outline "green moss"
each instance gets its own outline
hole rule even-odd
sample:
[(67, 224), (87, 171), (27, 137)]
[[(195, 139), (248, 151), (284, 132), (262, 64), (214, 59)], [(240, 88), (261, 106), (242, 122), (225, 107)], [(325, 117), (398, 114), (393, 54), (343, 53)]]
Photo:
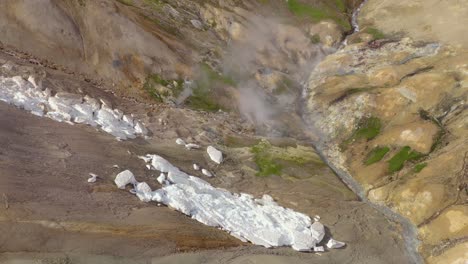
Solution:
[(305, 4), (301, 3), (297, 0), (288, 0), (288, 9), (294, 14), (298, 16), (311, 18), (313, 21), (317, 22), (324, 19), (328, 18), (328, 16), (325, 11), (315, 7)]
[(216, 87), (229, 85), (230, 86), (236, 86), (237, 84), (234, 79), (228, 76), (220, 74), (213, 70), (210, 66), (206, 64), (202, 64), (200, 67), (200, 71), (199, 75), (195, 81), (195, 87), (193, 88), (192, 95), (185, 101), (185, 105), (189, 107), (194, 109), (213, 112), (224, 108), (221, 105), (217, 103), (213, 92)]
[(417, 173), (418, 173), (424, 169), (427, 165), (427, 163), (418, 163), (420, 164), (416, 164), (413, 169), (414, 172)]
[(368, 140), (370, 140), (376, 137), (380, 132), (381, 126), (381, 122), (379, 118), (375, 117), (368, 117), (370, 118), (365, 118), (361, 120), (358, 128), (354, 134), (353, 138), (357, 139), (364, 138)]
[[(170, 96), (177, 97), (183, 89), (183, 80), (167, 80), (163, 78), (158, 74), (152, 74), (147, 77), (145, 82), (143, 86), (143, 89), (148, 92), (149, 95), (154, 99), (159, 102), (163, 102), (165, 97), (166, 98)], [(158, 86), (166, 87), (171, 90), (166, 91), (162, 91), (158, 90)]]
[(384, 33), (377, 29), (378, 28), (369, 27), (367, 28), (366, 28), (365, 32), (371, 35), (372, 35), (373, 39), (376, 40), (385, 38), (385, 37)]
[(321, 40), (319, 35), (318, 34), (314, 34), (311, 38), (311, 42), (314, 44), (316, 44), (320, 43)]
[(274, 95), (279, 95), (287, 93), (294, 86), (294, 82), (290, 79), (286, 77), (284, 77), (277, 85), (273, 92)]
[(212, 69), (209, 65), (203, 63), (200, 68), (201, 73), (199, 74), (201, 75), (197, 83), (202, 86), (212, 86), (213, 84), (220, 83), (227, 85), (236, 86), (237, 84), (234, 80), (234, 79), (229, 76), (224, 75), (220, 74)]
[(383, 158), (390, 150), (390, 148), (385, 146), (386, 147), (377, 147), (370, 151), (364, 163), (366, 164), (364, 165), (370, 165), (374, 163), (378, 162), (383, 159)]
[(346, 12), (346, 8), (347, 10), (345, 0), (335, 0), (335, 4), (340, 11), (342, 12)]
[(349, 138), (343, 142), (340, 146), (342, 150), (345, 150), (349, 144), (357, 140), (363, 139), (370, 140), (374, 138), (380, 133), (381, 127), (381, 122), (379, 118), (370, 116), (372, 117), (365, 117), (360, 120), (357, 128)]
[(224, 138), (224, 143), (223, 143), (225, 146), (233, 148), (250, 147), (250, 146), (258, 144), (260, 141), (259, 139), (247, 137), (243, 137), (230, 135), (226, 135)]
[(308, 4), (302, 3), (298, 0), (287, 0), (288, 9), (295, 15), (304, 18), (308, 18), (314, 22), (318, 22), (322, 20), (328, 19), (332, 19), (338, 24), (342, 26), (346, 30), (350, 30), (351, 26), (349, 22), (346, 18), (346, 16), (341, 16), (339, 13), (346, 9), (344, 1), (338, 0), (335, 1), (335, 8), (338, 10), (333, 10), (333, 8), (328, 5), (321, 5), (320, 7), (316, 7)]
[(254, 155), (254, 161), (258, 168), (257, 176), (261, 176), (263, 177), (273, 175), (281, 175), (282, 166), (275, 163), (273, 157), (268, 153), (272, 146), (267, 140), (263, 140), (251, 148), (251, 151)]
[(400, 170), (404, 167), (405, 162), (408, 161), (417, 160), (425, 156), (425, 155), (416, 151), (411, 150), (410, 146), (405, 146), (396, 154), (388, 161), (389, 165), (389, 173), (393, 173)]
[(116, 0), (119, 2), (125, 5), (129, 6), (133, 6), (133, 0)]
[(199, 91), (200, 90), (194, 90), (193, 94), (186, 100), (185, 104), (189, 107), (193, 109), (205, 111), (210, 112), (214, 112), (219, 110), (222, 109), (222, 106), (218, 104), (212, 99), (208, 93), (204, 93)]

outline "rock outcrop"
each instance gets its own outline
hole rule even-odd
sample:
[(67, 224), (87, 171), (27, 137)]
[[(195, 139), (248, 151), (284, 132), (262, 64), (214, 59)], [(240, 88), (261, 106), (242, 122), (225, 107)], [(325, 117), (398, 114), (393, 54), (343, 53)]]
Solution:
[[(468, 153), (467, 134), (468, 114), (466, 103), (468, 92), (468, 51), (458, 18), (461, 13), (467, 14), (466, 6), (460, 6), (458, 1), (449, 1), (443, 4), (442, 11), (457, 10), (452, 14), (437, 11), (437, 16), (443, 15), (444, 31), (433, 21), (422, 15), (434, 8), (429, 1), (403, 2), (369, 0), (362, 10), (362, 32), (350, 37), (356, 43), (326, 57), (313, 72), (309, 80), (307, 109), (310, 125), (322, 133), (321, 145), (329, 160), (342, 170), (348, 172), (359, 183), (368, 199), (374, 203), (387, 206), (397, 213), (409, 219), (418, 228), (418, 238), (422, 241), (419, 250), (428, 263), (461, 263), (465, 260), (468, 231), (467, 219), (468, 183)], [(366, 42), (361, 39), (367, 28), (378, 29), (382, 39)], [(428, 26), (425, 30), (419, 27), (424, 20)], [(409, 20), (419, 23), (413, 27)], [(413, 38), (400, 39), (401, 35)]]

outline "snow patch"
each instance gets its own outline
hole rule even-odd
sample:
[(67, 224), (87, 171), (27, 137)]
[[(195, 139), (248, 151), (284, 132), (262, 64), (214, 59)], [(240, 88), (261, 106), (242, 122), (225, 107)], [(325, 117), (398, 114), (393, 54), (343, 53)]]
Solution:
[[(294, 249), (299, 251), (324, 250), (316, 245), (321, 242), (325, 234), (325, 227), (319, 222), (312, 223), (310, 216), (279, 206), (270, 196), (266, 195), (259, 199), (255, 199), (252, 195), (241, 193), (232, 193), (224, 189), (214, 187), (202, 179), (186, 174), (158, 155), (146, 155), (141, 158), (151, 165), (155, 169), (167, 174), (166, 185), (160, 189), (150, 192), (150, 187), (139, 188), (140, 184), (136, 185), (135, 193), (142, 201), (147, 201), (150, 196), (152, 201), (170, 206), (200, 222), (210, 226), (220, 227), (228, 232), (233, 236), (243, 241), (247, 241), (266, 247), (290, 246)], [(116, 179), (116, 184), (120, 187), (122, 183), (135, 184), (133, 174), (126, 172), (124, 178), (121, 172)]]
[(102, 106), (97, 100), (87, 96), (83, 97), (77, 94), (59, 92), (53, 97), (49, 89), (42, 90), (33, 77), (30, 77), (27, 82), (21, 76), (7, 77), (0, 76), (0, 100), (26, 110), (37, 116), (45, 116), (56, 121), (62, 122), (84, 124), (90, 125), (95, 127), (99, 125), (101, 129), (119, 139), (123, 139), (134, 138), (138, 135), (146, 135), (148, 131), (144, 125), (138, 121), (135, 122), (132, 117), (124, 115), (120, 110), (111, 108), (109, 103), (103, 100)]

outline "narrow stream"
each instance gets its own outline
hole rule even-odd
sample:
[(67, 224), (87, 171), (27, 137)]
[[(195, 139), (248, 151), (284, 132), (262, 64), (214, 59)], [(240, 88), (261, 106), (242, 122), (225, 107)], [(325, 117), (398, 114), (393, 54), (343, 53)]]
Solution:
[(347, 45), (348, 40), (349, 36), (353, 35), (355, 33), (360, 31), (360, 28), (357, 20), (360, 12), (362, 8), (367, 2), (369, 0), (363, 0), (363, 2), (353, 11), (351, 19), (351, 23), (352, 29), (351, 33), (347, 34), (341, 43), (339, 47), (339, 49), (340, 49)]
[[(326, 142), (312, 142), (321, 158), (336, 174), (361, 200), (363, 202), (369, 205), (384, 215), (388, 219), (393, 222), (398, 223), (402, 228), (402, 236), (406, 246), (407, 254), (411, 262), (418, 264), (424, 262), (418, 251), (418, 247), (420, 243), (417, 237), (417, 227), (406, 218), (392, 211), (389, 207), (371, 202), (367, 197), (366, 193), (360, 184), (346, 171), (340, 169), (334, 161), (329, 159), (325, 154), (329, 144), (330, 143)], [(362, 7), (366, 4), (368, 0), (364, 0), (353, 12), (351, 20), (351, 24), (353, 29), (352, 32), (345, 37), (337, 50), (338, 51), (346, 46), (349, 36), (360, 31), (359, 25), (357, 20)], [(307, 94), (307, 86), (304, 86), (304, 90), (303, 94)]]

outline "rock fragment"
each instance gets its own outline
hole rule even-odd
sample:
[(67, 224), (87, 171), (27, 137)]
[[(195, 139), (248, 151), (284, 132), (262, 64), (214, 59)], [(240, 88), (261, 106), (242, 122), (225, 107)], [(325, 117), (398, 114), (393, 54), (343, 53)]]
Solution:
[(202, 169), (202, 173), (206, 176), (209, 177), (213, 177), (213, 174), (209, 171), (205, 169)]
[(88, 178), (87, 182), (88, 180), (88, 183), (92, 183), (96, 182), (97, 178), (97, 175), (93, 173), (89, 173), (89, 175), (92, 177)]
[(330, 238), (330, 239), (327, 243), (327, 245), (326, 243), (327, 248), (331, 249), (335, 249), (344, 247), (346, 244), (343, 242), (338, 241), (333, 239), (334, 238)]
[(133, 173), (129, 170), (126, 170), (121, 172), (116, 176), (115, 181), (116, 184), (119, 189), (125, 189), (125, 186), (128, 184), (137, 184), (137, 182), (135, 178)]
[(186, 145), (186, 143), (183, 139), (179, 138), (176, 139), (176, 144), (181, 145)]
[(211, 146), (208, 146), (207, 148), (207, 152), (209, 156), (215, 163), (220, 164), (221, 164), (223, 160), (223, 156), (222, 152)]

